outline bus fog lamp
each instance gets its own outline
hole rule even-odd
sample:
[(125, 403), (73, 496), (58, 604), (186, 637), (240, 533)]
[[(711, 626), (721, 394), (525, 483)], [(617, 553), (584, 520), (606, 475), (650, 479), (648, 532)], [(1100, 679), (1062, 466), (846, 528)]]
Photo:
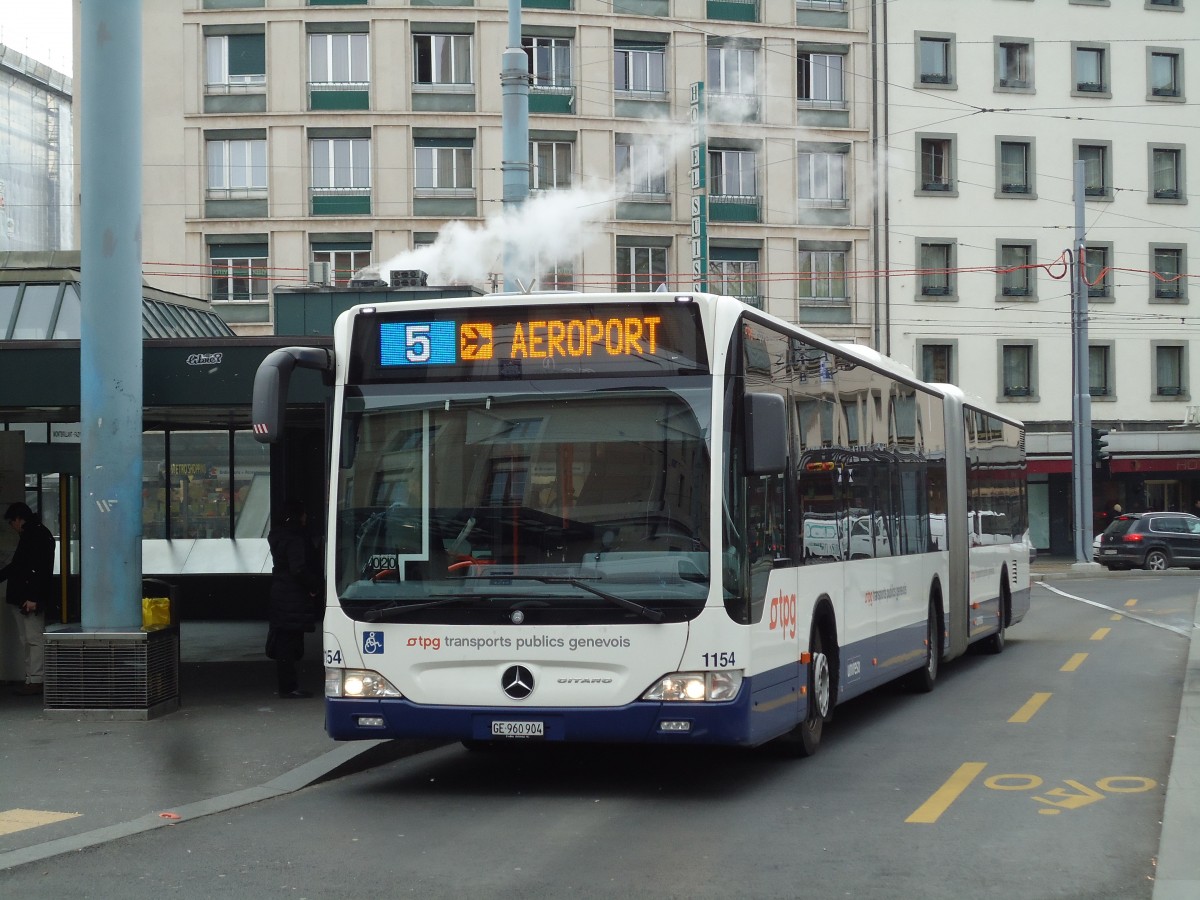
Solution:
[(662, 732), (679, 733), (686, 733), (691, 731), (691, 722), (686, 720), (669, 720), (660, 722), (659, 729)]
[(358, 716), (357, 721), (358, 727), (373, 728), (382, 728), (385, 724), (384, 718), (379, 716)]
[(643, 699), (672, 702), (716, 702), (733, 700), (740, 689), (743, 674), (739, 669), (713, 672), (685, 672), (675, 673), (665, 676), (643, 694)]

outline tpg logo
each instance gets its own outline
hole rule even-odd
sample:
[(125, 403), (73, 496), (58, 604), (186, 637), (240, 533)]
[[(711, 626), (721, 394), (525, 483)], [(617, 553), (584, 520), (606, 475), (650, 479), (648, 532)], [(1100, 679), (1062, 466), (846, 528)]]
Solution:
[(797, 620), (796, 595), (788, 595), (783, 593), (771, 599), (770, 608), (769, 630), (781, 630), (783, 638), (792, 638), (796, 637)]

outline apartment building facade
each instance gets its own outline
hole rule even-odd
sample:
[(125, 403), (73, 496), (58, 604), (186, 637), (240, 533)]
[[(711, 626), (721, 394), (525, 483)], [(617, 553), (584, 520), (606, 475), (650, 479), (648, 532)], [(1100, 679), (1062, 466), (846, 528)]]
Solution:
[(882, 130), (887, 240), (889, 352), (929, 380), (948, 380), (1026, 421), (1029, 430), (1031, 523), (1036, 546), (1070, 553), (1072, 376), (1070, 263), (1074, 228), (1073, 163), (1083, 160), (1086, 232), (1082, 262), (1087, 283), (1089, 391), (1094, 426), (1110, 433), (1095, 448), (1112, 454), (1094, 469), (1096, 526), (1117, 503), (1125, 509), (1191, 509), (1200, 496), (1200, 436), (1195, 427), (1200, 343), (1195, 310), (1200, 234), (1186, 170), (1200, 152), (1194, 106), (1200, 87), (1190, 36), (1200, 32), (1200, 5), (1190, 0), (975, 0), (888, 4), (875, 45), (886, 49)]
[[(529, 167), (532, 197), (579, 191), (578, 206), (558, 215), (587, 219), (588, 227), (565, 249), (553, 221), (531, 228), (528, 240), (545, 245), (535, 286), (597, 290), (651, 289), (693, 284), (692, 197), (705, 194), (708, 285), (845, 340), (874, 343), (875, 284), (850, 277), (872, 267), (872, 217), (870, 8), (837, 0), (523, 0), (521, 41), (530, 61)], [(144, 253), (146, 282), (210, 300), (240, 334), (270, 332), (273, 289), (308, 282), (310, 263), (329, 263), (334, 284), (436, 244), (450, 221), (485, 230), (502, 209), (501, 56), (509, 39), (507, 0), (177, 0), (144, 5)], [(693, 183), (693, 86), (703, 84), (703, 178)], [(448, 279), (488, 290), (503, 281), (499, 259)]]

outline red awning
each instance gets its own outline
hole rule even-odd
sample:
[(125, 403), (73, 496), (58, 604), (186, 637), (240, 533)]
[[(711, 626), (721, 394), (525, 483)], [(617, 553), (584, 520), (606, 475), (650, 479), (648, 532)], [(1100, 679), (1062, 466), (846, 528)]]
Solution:
[(1070, 473), (1072, 469), (1072, 461), (1068, 458), (1035, 458), (1029, 457), (1026, 461), (1028, 474), (1049, 474)]
[(1171, 457), (1131, 458), (1115, 457), (1109, 460), (1109, 470), (1114, 473), (1123, 472), (1184, 472), (1200, 474), (1200, 458), (1194, 457), (1187, 458)]

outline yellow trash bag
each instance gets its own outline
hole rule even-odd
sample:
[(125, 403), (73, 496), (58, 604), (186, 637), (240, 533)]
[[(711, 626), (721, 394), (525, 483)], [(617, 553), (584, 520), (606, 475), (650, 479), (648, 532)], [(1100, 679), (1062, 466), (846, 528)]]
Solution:
[(151, 630), (170, 626), (171, 618), (170, 599), (166, 597), (143, 597), (142, 602), (142, 630)]

